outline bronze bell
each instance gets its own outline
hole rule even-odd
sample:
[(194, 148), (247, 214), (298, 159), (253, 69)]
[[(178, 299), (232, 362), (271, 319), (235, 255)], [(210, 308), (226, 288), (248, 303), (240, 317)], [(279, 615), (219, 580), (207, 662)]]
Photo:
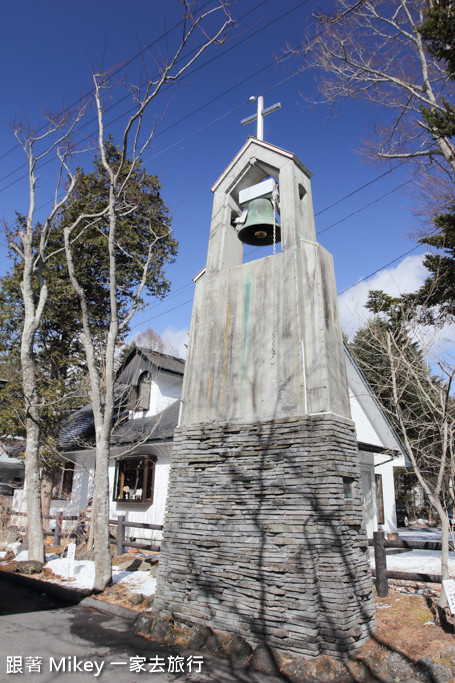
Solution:
[[(274, 220), (274, 208), (271, 200), (266, 198), (258, 198), (251, 201), (248, 206), (248, 212), (246, 221), (241, 230), (239, 231), (238, 236), (243, 243), (254, 246), (269, 246), (273, 244), (274, 238), (273, 232)], [(276, 223), (275, 230), (275, 243), (281, 242), (281, 235), (280, 226)]]

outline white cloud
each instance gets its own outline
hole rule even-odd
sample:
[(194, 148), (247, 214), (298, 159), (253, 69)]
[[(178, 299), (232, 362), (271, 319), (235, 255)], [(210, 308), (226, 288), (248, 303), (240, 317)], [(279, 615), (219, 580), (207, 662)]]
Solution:
[(163, 340), (173, 348), (177, 349), (177, 355), (182, 358), (186, 358), (187, 352), (188, 337), (189, 331), (187, 328), (185, 328), (178, 330), (172, 326), (168, 326), (161, 334)]
[(381, 271), (366, 281), (360, 282), (339, 297), (340, 319), (343, 330), (351, 340), (358, 328), (362, 326), (371, 314), (365, 307), (368, 296), (369, 290), (382, 290), (393, 297), (417, 290), (428, 275), (428, 272), (422, 264), (424, 254), (407, 257), (396, 266)]
[[(360, 282), (339, 297), (339, 302), (341, 325), (343, 330), (351, 340), (359, 328), (364, 325), (371, 314), (364, 306), (370, 290), (382, 290), (392, 296), (398, 296), (405, 293), (416, 291), (428, 276), (428, 272), (422, 264), (424, 254), (407, 257), (395, 267), (384, 270), (365, 282)], [(435, 328), (431, 326), (417, 326), (411, 330), (411, 334), (422, 349), (426, 358), (438, 375), (438, 362), (453, 367), (455, 355), (455, 323), (445, 325), (441, 328)]]

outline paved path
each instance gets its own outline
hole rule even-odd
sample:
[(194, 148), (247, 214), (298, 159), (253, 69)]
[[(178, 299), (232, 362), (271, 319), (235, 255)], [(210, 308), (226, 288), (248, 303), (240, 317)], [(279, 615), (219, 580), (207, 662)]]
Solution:
[[(196, 656), (189, 660), (190, 653), (181, 649), (167, 647), (147, 640), (133, 633), (130, 624), (119, 616), (104, 613), (84, 603), (69, 607), (44, 594), (0, 580), (0, 681), (7, 683), (18, 681), (36, 682), (83, 683), (94, 681), (130, 683), (167, 683), (174, 681), (193, 683), (283, 683), (287, 678), (231, 668), (226, 660)], [(165, 672), (150, 671), (155, 664)], [(182, 668), (184, 672), (172, 670)]]

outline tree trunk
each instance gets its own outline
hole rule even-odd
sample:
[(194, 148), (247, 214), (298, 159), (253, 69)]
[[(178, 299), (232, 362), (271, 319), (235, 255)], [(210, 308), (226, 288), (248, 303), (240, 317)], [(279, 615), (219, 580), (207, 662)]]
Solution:
[(33, 443), (34, 440), (28, 434), (25, 456), (25, 476), (26, 486), (27, 520), (28, 556), (30, 560), (35, 560), (43, 563), (45, 559), (44, 550), (44, 536), (42, 526), (39, 471), (37, 466), (38, 454), (38, 445)]
[(92, 521), (94, 537), (95, 565), (95, 573), (94, 592), (101, 592), (112, 583), (112, 565), (109, 540), (109, 507), (110, 509), (108, 466), (109, 464), (109, 441), (105, 439), (98, 439), (96, 447), (96, 466), (92, 513), (93, 521)]
[(49, 519), (44, 518), (44, 515), (50, 515), (50, 510), (52, 498), (52, 492), (53, 470), (43, 468), (41, 475), (41, 506), (43, 518), (43, 527), (46, 531), (50, 531)]
[(34, 362), (26, 334), (24, 334), (22, 343), (21, 356), (26, 415), (26, 429), (25, 470), (27, 513), (27, 530), (29, 559), (44, 562), (45, 558), (44, 549), (44, 538), (43, 534), (40, 491), (39, 454), (39, 410)]

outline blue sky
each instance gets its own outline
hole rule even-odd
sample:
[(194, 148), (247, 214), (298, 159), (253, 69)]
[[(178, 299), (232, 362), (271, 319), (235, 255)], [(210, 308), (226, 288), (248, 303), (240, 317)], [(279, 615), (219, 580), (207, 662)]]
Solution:
[[(210, 188), (250, 135), (255, 133), (255, 125), (241, 126), (240, 120), (255, 112), (256, 104), (248, 103), (249, 97), (264, 94), (265, 106), (281, 101), (282, 108), (264, 119), (265, 140), (293, 152), (313, 173), (313, 201), (320, 241), (334, 256), (338, 292), (349, 289), (341, 298), (342, 321), (352, 333), (368, 288), (413, 289), (422, 281), (421, 248), (356, 287), (351, 286), (416, 246), (411, 234), (420, 226), (413, 212), (415, 204), (406, 187), (395, 189), (410, 178), (406, 167), (394, 171), (343, 201), (337, 201), (381, 175), (388, 167), (369, 164), (357, 151), (370, 125), (382, 112), (356, 102), (347, 103), (332, 116), (324, 105), (308, 106), (304, 98), (315, 96), (315, 73), (299, 72), (300, 58), (292, 56), (277, 63), (289, 44), (298, 45), (313, 24), (312, 12), (321, 2), (239, 0), (232, 7), (232, 14), (239, 19), (235, 38), (222, 48), (214, 48), (199, 62), (199, 69), (165, 92), (155, 102), (151, 114), (163, 119), (151, 148), (144, 154), (146, 168), (161, 178), (163, 196), (173, 215), (175, 235), (180, 244), (177, 260), (167, 271), (174, 287), (164, 302), (152, 302), (133, 319), (133, 332), (151, 327), (162, 333), (171, 331), (181, 343), (190, 322), (193, 291), (192, 278), (205, 264), (212, 203)], [(22, 0), (5, 4), (2, 9), (0, 143), (0, 201), (2, 220), (11, 221), (15, 210), (26, 212), (28, 192), (23, 170), (16, 171), (24, 162), (8, 124), (15, 116), (39, 125), (42, 107), (56, 110), (73, 102), (90, 88), (90, 69), (119, 67), (156, 40), (179, 20), (180, 5), (174, 0), (158, 3), (142, 0), (122, 1), (80, 0), (76, 3)], [(37, 206), (45, 207), (52, 184), (51, 167), (39, 177)], [(123, 115), (128, 107), (114, 101), (107, 122)], [(0, 275), (8, 269), (4, 238), (0, 260)], [(136, 78), (139, 59), (127, 66), (132, 79)], [(107, 132), (118, 133), (118, 124), (112, 122)], [(324, 2), (321, 7), (330, 11), (334, 3)], [(159, 52), (151, 48), (148, 55), (153, 59)], [(157, 45), (162, 55), (166, 47), (162, 41)]]

